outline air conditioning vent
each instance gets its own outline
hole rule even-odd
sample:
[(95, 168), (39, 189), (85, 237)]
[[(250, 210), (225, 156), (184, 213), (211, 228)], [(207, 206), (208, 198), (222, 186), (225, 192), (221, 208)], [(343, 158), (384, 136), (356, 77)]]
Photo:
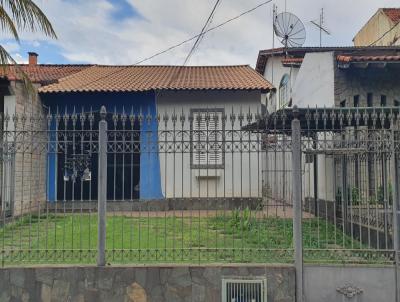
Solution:
[(223, 278), (222, 283), (222, 302), (267, 302), (267, 282), (266, 278), (239, 279), (238, 278), (228, 279)]

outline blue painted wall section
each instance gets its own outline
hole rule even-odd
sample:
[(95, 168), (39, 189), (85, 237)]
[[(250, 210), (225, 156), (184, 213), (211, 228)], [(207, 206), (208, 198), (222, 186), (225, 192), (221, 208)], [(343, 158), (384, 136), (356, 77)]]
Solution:
[[(156, 119), (156, 106), (155, 101), (153, 105), (148, 107), (148, 111), (141, 126), (140, 147), (141, 147), (140, 160), (140, 198), (145, 199), (158, 199), (163, 197), (161, 187), (160, 165), (158, 147), (158, 123)], [(153, 172), (157, 170), (157, 174)]]
[[(144, 116), (140, 131), (140, 145), (141, 149), (140, 160), (140, 199), (158, 199), (163, 198), (161, 186), (160, 164), (158, 148), (158, 123), (156, 118), (156, 103), (154, 91), (144, 93), (77, 93), (45, 94), (40, 96), (45, 106), (50, 107), (53, 114), (57, 111), (63, 115), (66, 107), (71, 114), (75, 106), (76, 112), (81, 112), (83, 107), (85, 112), (90, 110), (97, 111), (104, 105), (109, 113), (115, 111), (119, 114), (123, 112), (130, 113), (132, 109), (134, 114), (138, 114), (141, 112)], [(49, 201), (56, 201), (57, 167), (57, 155), (53, 153), (48, 154), (47, 173), (47, 192)], [(54, 133), (54, 137), (49, 137), (50, 141), (54, 142), (56, 138)], [(51, 128), (55, 130), (56, 125), (52, 123)]]

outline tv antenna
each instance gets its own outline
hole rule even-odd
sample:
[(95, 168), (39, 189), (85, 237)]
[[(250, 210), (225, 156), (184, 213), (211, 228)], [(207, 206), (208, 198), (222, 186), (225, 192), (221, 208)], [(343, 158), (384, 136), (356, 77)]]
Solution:
[(331, 34), (328, 29), (324, 26), (325, 21), (324, 18), (324, 10), (322, 7), (320, 15), (319, 22), (315, 20), (311, 21), (311, 23), (317, 27), (319, 29), (320, 33), (320, 47), (322, 47), (322, 34), (324, 33), (328, 35), (332, 35)]
[(285, 48), (292, 47), (299, 47), (303, 45), (306, 39), (306, 33), (304, 25), (297, 16), (291, 13), (287, 12), (283, 12), (275, 15), (274, 18), (274, 22), (273, 26), (276, 36), (280, 38), (280, 42), (284, 45)]

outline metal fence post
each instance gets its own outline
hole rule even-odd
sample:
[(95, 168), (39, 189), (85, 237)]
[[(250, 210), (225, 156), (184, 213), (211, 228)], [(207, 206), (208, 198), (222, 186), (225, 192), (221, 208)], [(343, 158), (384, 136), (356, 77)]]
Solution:
[(102, 105), (100, 112), (101, 121), (99, 123), (99, 139), (98, 162), (98, 251), (97, 266), (105, 266), (106, 262), (105, 247), (106, 249), (106, 210), (107, 188), (107, 129), (106, 112), (106, 108)]
[(296, 280), (296, 302), (300, 302), (303, 301), (303, 255), (302, 232), (302, 193), (301, 158), (301, 129), (300, 122), (298, 118), (298, 109), (295, 105), (293, 109), (293, 119), (291, 123), (292, 137), (292, 178), (293, 188), (292, 195), (294, 213), (293, 220), (293, 237), (295, 258)]
[(399, 161), (397, 156), (396, 139), (396, 134), (399, 130), (398, 125), (399, 121), (391, 121), (391, 162), (390, 164), (391, 168), (392, 194), (393, 202), (392, 206), (393, 216), (393, 248), (395, 255), (395, 259), (396, 297), (396, 301), (399, 302), (400, 300), (400, 267), (399, 258), (400, 248), (399, 227), (400, 227), (398, 218), (399, 204), (400, 195), (399, 194)]

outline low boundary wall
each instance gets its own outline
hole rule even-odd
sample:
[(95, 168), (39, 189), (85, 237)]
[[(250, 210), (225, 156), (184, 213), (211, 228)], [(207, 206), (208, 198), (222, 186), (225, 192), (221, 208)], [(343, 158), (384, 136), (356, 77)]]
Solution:
[(130, 302), (178, 302), (182, 301), (203, 302), (221, 302), (221, 286), (223, 277), (255, 277), (266, 276), (268, 301), (287, 302), (293, 302), (295, 293), (294, 268), (290, 266), (268, 266), (232, 265), (230, 266), (153, 266), (107, 267), (103, 268), (95, 267), (50, 267), (8, 268), (0, 269), (0, 302), (35, 301), (51, 302), (55, 301), (82, 302), (119, 302), (123, 301)]

